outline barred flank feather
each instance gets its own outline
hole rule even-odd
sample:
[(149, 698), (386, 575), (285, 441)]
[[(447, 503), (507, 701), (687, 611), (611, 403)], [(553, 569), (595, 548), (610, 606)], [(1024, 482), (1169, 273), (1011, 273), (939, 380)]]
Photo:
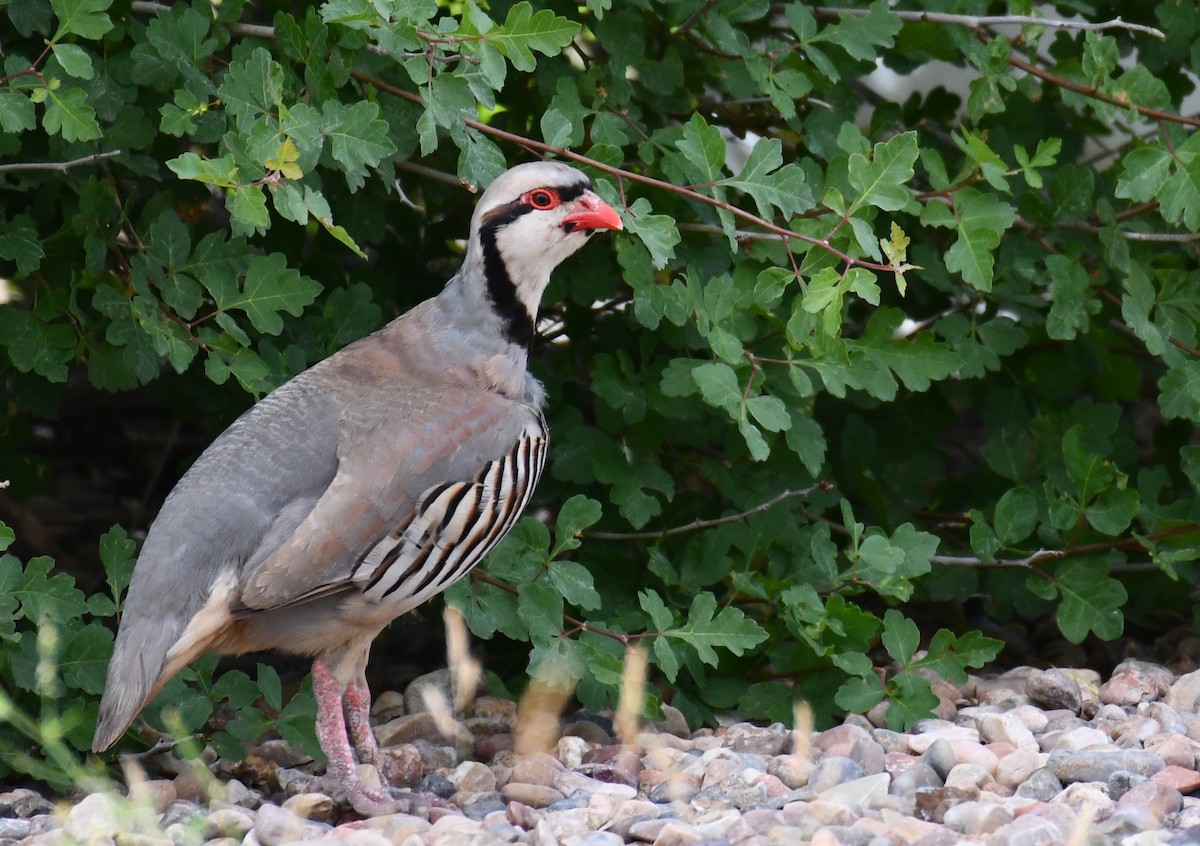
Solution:
[(410, 606), (442, 591), (467, 574), (509, 532), (528, 503), (546, 462), (547, 442), (544, 421), (540, 421), (537, 430), (527, 432), (502, 459), (488, 463), (473, 482), (447, 483), (430, 489), (421, 498), (413, 515), (360, 558), (353, 571), (353, 581), (364, 583), (363, 594), (378, 602)]

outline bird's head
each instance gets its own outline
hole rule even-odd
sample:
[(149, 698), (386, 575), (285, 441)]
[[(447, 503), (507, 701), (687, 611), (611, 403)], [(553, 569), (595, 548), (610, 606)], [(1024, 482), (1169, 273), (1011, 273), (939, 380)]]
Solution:
[(489, 297), (510, 326), (525, 344), (532, 338), (532, 321), (553, 268), (583, 246), (598, 229), (623, 229), (619, 214), (596, 194), (589, 179), (578, 170), (558, 162), (534, 162), (516, 166), (498, 177), (481, 196), (472, 219), (470, 250), (475, 251), (486, 278)]

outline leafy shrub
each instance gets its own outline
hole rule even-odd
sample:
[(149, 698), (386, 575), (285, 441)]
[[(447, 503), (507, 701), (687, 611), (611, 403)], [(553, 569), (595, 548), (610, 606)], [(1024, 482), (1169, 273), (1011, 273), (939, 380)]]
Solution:
[[(14, 301), (0, 308), (0, 344), (9, 423), (0, 440), (0, 462), (18, 500), (52, 488), (62, 465), (30, 448), (36, 428), (85, 389), (122, 392), (149, 383), (178, 416), (211, 416), (215, 429), (255, 397), (435, 291), (456, 263), (472, 204), (456, 183), (482, 184), (529, 151), (567, 157), (591, 172), (601, 193), (622, 208), (626, 229), (562, 269), (553, 281), (533, 368), (549, 389), (554, 452), (535, 507), (480, 574), (449, 592), (478, 637), (529, 644), (530, 672), (577, 689), (591, 708), (613, 702), (626, 645), (643, 639), (661, 680), (645, 710), (666, 696), (695, 723), (731, 708), (750, 718), (787, 719), (797, 695), (813, 702), (820, 718), (890, 700), (889, 723), (904, 726), (933, 706), (929, 673), (955, 678), (995, 657), (1000, 644), (969, 629), (963, 604), (997, 622), (1051, 620), (1072, 643), (1188, 618), (1200, 535), (1193, 425), (1200, 421), (1196, 231), (1200, 231), (1197, 120), (1179, 113), (1195, 82), (1182, 65), (1196, 51), (1197, 21), (1185, 4), (1123, 3), (1121, 21), (1078, 28), (1068, 3), (1037, 7), (1046, 22), (977, 18), (912, 8), (817, 9), (798, 2), (566, 3), (327, 2), (301, 11), (281, 2), (110, 6), (107, 0), (8, 3), (0, 114), (0, 267)], [(37, 615), (51, 600), (57, 607), (69, 738), (87, 733), (115, 601), (83, 595), (39, 557), (22, 566), (7, 557), (6, 582), (43, 585), (7, 601), (0, 678), (30, 695)], [(261, 693), (267, 709), (224, 726), (229, 747), (270, 726), (299, 731), (270, 670), (227, 683), (205, 662), (166, 694), (189, 729), (201, 726), (223, 699), (237, 709)], [(889, 95), (867, 78), (879, 71), (935, 70), (948, 61), (965, 86)]]

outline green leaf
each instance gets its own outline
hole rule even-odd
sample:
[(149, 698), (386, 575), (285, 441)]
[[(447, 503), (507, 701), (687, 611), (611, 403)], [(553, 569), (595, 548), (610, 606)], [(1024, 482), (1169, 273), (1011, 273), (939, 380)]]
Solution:
[(768, 634), (740, 610), (731, 606), (724, 607), (718, 614), (716, 601), (711, 593), (703, 592), (694, 597), (684, 625), (662, 632), (668, 637), (683, 641), (693, 648), (702, 662), (714, 667), (718, 665), (719, 657), (714, 649), (721, 648), (740, 656), (764, 641)]
[(826, 27), (820, 34), (819, 39), (837, 44), (853, 58), (863, 61), (873, 61), (878, 53), (877, 47), (893, 47), (894, 37), (901, 31), (902, 23), (899, 17), (891, 12), (885, 0), (877, 0), (869, 6), (869, 12), (866, 16), (848, 15), (841, 16), (835, 25)]
[(1132, 489), (1111, 488), (1102, 492), (1085, 510), (1085, 515), (1092, 527), (1105, 534), (1115, 536), (1123, 534), (1137, 515), (1141, 504), (1138, 492)]
[(676, 142), (676, 146), (683, 154), (689, 164), (697, 183), (708, 186), (718, 182), (723, 178), (725, 159), (725, 144), (717, 128), (709, 125), (699, 113), (695, 113), (683, 127), (683, 138)]
[(68, 373), (66, 364), (72, 359), (76, 341), (75, 334), (69, 325), (43, 322), (29, 312), (10, 307), (0, 308), (0, 345), (7, 346), (9, 359), (16, 370), (22, 373), (34, 372), (53, 382), (66, 382)]
[(1047, 258), (1046, 263), (1050, 278), (1051, 304), (1046, 323), (1047, 334), (1053, 339), (1070, 340), (1076, 337), (1077, 332), (1086, 331), (1090, 312), (1099, 307), (1089, 296), (1091, 289), (1091, 281), (1085, 269), (1079, 262), (1064, 255), (1052, 255)]
[(1181, 418), (1200, 424), (1200, 361), (1190, 360), (1171, 366), (1158, 382), (1160, 393), (1158, 400), (1164, 418)]
[(529, 637), (554, 637), (562, 633), (563, 617), (563, 597), (555, 588), (541, 582), (522, 585), (517, 601), (517, 610), (521, 620), (527, 628)]
[(341, 168), (352, 191), (362, 187), (365, 175), (386, 157), (397, 151), (388, 134), (388, 123), (380, 118), (380, 109), (375, 103), (363, 100), (347, 106), (336, 100), (326, 101), (323, 111), (322, 133), (330, 139), (332, 156)]
[(53, 50), (54, 56), (67, 74), (78, 79), (92, 79), (94, 75), (94, 69), (90, 55), (83, 48), (73, 44), (53, 44)]
[(1003, 641), (983, 636), (979, 631), (970, 631), (958, 636), (947, 629), (939, 629), (930, 641), (925, 655), (910, 666), (914, 669), (918, 668), (931, 671), (943, 678), (956, 684), (965, 683), (968, 679), (966, 667), (980, 668), (993, 661), (1003, 647)]
[[(778, 138), (764, 138), (757, 141), (745, 163), (736, 176), (720, 180), (719, 184), (731, 187), (746, 193), (754, 200), (760, 216), (769, 220), (774, 216), (773, 207), (778, 209), (786, 218), (812, 209), (816, 205), (811, 190), (800, 167), (794, 164), (783, 166), (782, 143)], [(721, 155), (723, 165), (724, 150)]]
[(503, 25), (486, 33), (485, 37), (507, 56), (517, 70), (528, 73), (536, 69), (536, 60), (531, 51), (536, 51), (548, 56), (555, 56), (572, 41), (579, 31), (580, 25), (547, 9), (540, 10), (535, 14), (530, 3), (523, 0), (510, 8)]
[(304, 308), (314, 301), (321, 288), (317, 282), (288, 267), (286, 260), (281, 254), (273, 253), (254, 260), (246, 274), (241, 291), (219, 293), (217, 305), (223, 311), (238, 309), (246, 313), (257, 331), (277, 336), (283, 329), (281, 311), (298, 317)]
[(81, 88), (47, 88), (46, 110), (43, 119), (43, 126), (48, 133), (61, 135), (67, 142), (96, 140), (102, 136), (94, 109), (87, 102), (87, 96)]
[(899, 674), (888, 682), (887, 689), (890, 701), (886, 716), (888, 728), (894, 731), (909, 731), (917, 721), (930, 717), (939, 703), (937, 696), (933, 693), (930, 680), (910, 672)]
[(0, 258), (15, 262), (18, 271), (22, 274), (30, 274), (40, 266), (44, 253), (42, 243), (32, 217), (22, 213), (8, 221), (0, 231)]
[(57, 42), (67, 35), (74, 34), (86, 39), (95, 40), (99, 39), (112, 30), (113, 24), (106, 12), (113, 0), (50, 0), (50, 5), (59, 23), (58, 27), (52, 40)]
[(199, 181), (225, 188), (235, 188), (239, 185), (240, 177), (239, 170), (232, 156), (224, 156), (214, 159), (205, 159), (192, 152), (188, 152), (165, 163), (179, 178)]
[(1122, 161), (1122, 172), (1118, 179), (1114, 192), (1115, 196), (1132, 200), (1137, 203), (1143, 203), (1155, 198), (1167, 179), (1172, 159), (1168, 151), (1158, 146), (1148, 145), (1136, 148), (1127, 153)]
[(724, 363), (712, 362), (700, 365), (692, 370), (692, 376), (700, 390), (705, 402), (712, 406), (725, 409), (732, 416), (737, 417), (742, 397), (742, 388), (732, 367)]
[(895, 661), (902, 665), (908, 665), (920, 643), (920, 632), (915, 622), (907, 618), (896, 609), (888, 609), (884, 616), (884, 623), (882, 635), (882, 642), (889, 656)]
[(281, 65), (272, 59), (270, 53), (262, 47), (256, 47), (245, 60), (231, 63), (216, 93), (224, 103), (225, 109), (243, 132), (248, 132), (256, 118), (275, 112), (281, 103), (283, 94), (283, 70)]
[(944, 255), (947, 271), (961, 274), (965, 282), (981, 292), (991, 291), (994, 265), (994, 251), (1000, 243), (1001, 236), (1015, 221), (1014, 209), (991, 194), (983, 194), (970, 187), (955, 192), (956, 218), (958, 222), (958, 239)]
[(1196, 142), (1194, 136), (1179, 149), (1176, 158), (1174, 172), (1159, 190), (1157, 196), (1160, 203), (1163, 218), (1171, 223), (1181, 222), (1188, 229), (1194, 232), (1200, 230), (1200, 142)]
[(995, 512), (996, 536), (1002, 545), (1011, 546), (1023, 540), (1031, 534), (1037, 523), (1038, 510), (1036, 497), (1030, 488), (1023, 486), (1007, 490), (996, 503)]
[(674, 247), (680, 243), (681, 237), (673, 219), (669, 216), (651, 213), (650, 202), (644, 198), (639, 198), (626, 208), (622, 217), (626, 231), (635, 236), (643, 243), (650, 255), (652, 266), (656, 269), (662, 269), (674, 256)]
[(555, 556), (566, 550), (578, 548), (579, 544), (578, 539), (584, 534), (585, 530), (599, 521), (602, 515), (602, 508), (600, 503), (581, 494), (575, 494), (561, 506), (556, 522), (555, 530), (556, 546), (553, 552)]
[(1107, 641), (1122, 635), (1124, 619), (1122, 609), (1129, 598), (1122, 584), (1108, 575), (1108, 567), (1102, 558), (1073, 559), (1064, 564), (1054, 579), (1061, 595), (1061, 602), (1057, 614), (1057, 621), (1061, 632), (1071, 643), (1081, 643), (1090, 632)]
[(266, 198), (261, 186), (253, 184), (239, 186), (227, 192), (227, 205), (231, 218), (231, 230), (237, 236), (248, 236), (256, 234), (265, 234), (270, 225), (270, 218), (266, 204)]
[(834, 698), (837, 706), (853, 713), (866, 713), (885, 698), (885, 693), (882, 682), (878, 677), (872, 675), (861, 678), (853, 678), (846, 681), (840, 686)]
[(548, 565), (547, 573), (555, 588), (566, 602), (586, 610), (595, 610), (602, 607), (602, 599), (595, 586), (592, 574), (584, 565), (571, 561), (553, 561)]
[(918, 157), (917, 136), (915, 132), (906, 132), (874, 146), (871, 157), (858, 153), (849, 156), (848, 173), (850, 182), (859, 192), (852, 205), (853, 210), (865, 205), (872, 205), (888, 211), (896, 211), (904, 208), (913, 200), (912, 189), (907, 186), (914, 176), (913, 165)]
[(99, 542), (99, 554), (105, 573), (107, 583), (111, 591), (116, 607), (120, 607), (122, 599), (131, 579), (135, 562), (134, 554), (136, 545), (121, 526), (114, 526), (102, 535)]
[(33, 103), (27, 95), (18, 92), (6, 91), (0, 91), (0, 129), (7, 133), (17, 133), (36, 128), (36, 111)]

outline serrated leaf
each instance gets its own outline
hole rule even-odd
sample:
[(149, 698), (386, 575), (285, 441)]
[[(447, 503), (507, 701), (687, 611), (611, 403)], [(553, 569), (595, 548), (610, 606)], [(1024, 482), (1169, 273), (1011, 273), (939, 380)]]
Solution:
[(575, 38), (580, 28), (579, 24), (558, 15), (547, 9), (540, 10), (535, 14), (530, 3), (523, 0), (511, 7), (503, 24), (487, 33), (484, 37), (506, 55), (516, 69), (527, 73), (536, 70), (536, 60), (531, 51), (536, 51), (548, 56), (555, 56)]
[(726, 151), (725, 144), (717, 127), (709, 125), (699, 113), (695, 113), (683, 127), (683, 137), (674, 144), (680, 150), (691, 167), (696, 182), (705, 186), (713, 185), (721, 180), (724, 174), (725, 155)]
[(674, 626), (674, 618), (672, 614), (666, 607), (661, 597), (652, 589), (646, 589), (638, 592), (639, 603), (641, 607), (650, 617), (653, 625), (661, 633)]
[(1165, 418), (1182, 418), (1200, 424), (1200, 361), (1188, 360), (1170, 367), (1158, 382), (1159, 393), (1158, 402)]
[(815, 200), (802, 170), (795, 164), (782, 165), (782, 142), (776, 138), (764, 138), (757, 141), (745, 163), (736, 176), (721, 180), (719, 184), (734, 188), (747, 194), (754, 200), (760, 216), (769, 220), (774, 216), (773, 206), (786, 218), (809, 210), (815, 206)]
[(23, 93), (10, 91), (0, 91), (0, 129), (7, 133), (17, 133), (32, 129), (36, 126), (36, 111), (34, 105), (29, 96)]
[(1091, 631), (1103, 640), (1110, 640), (1119, 637), (1123, 630), (1124, 618), (1122, 610), (1128, 598), (1127, 592), (1122, 584), (1108, 575), (1108, 568), (1103, 559), (1089, 558), (1073, 560), (1063, 565), (1054, 580), (1061, 594), (1061, 601), (1057, 614), (1058, 625), (1064, 636), (1073, 643), (1081, 643)]
[(947, 629), (939, 629), (930, 641), (925, 656), (912, 664), (912, 668), (930, 669), (941, 677), (956, 684), (966, 683), (967, 679), (966, 667), (980, 668), (994, 660), (1003, 646), (1003, 642), (983, 635), (978, 631), (969, 631), (959, 636)]
[(22, 274), (30, 274), (38, 268), (44, 255), (42, 243), (32, 217), (26, 214), (20, 214), (7, 221), (0, 231), (0, 258), (15, 262), (18, 271)]
[(1113, 193), (1118, 197), (1126, 198), (1138, 203), (1144, 203), (1154, 198), (1167, 180), (1172, 160), (1168, 151), (1158, 146), (1148, 145), (1131, 150), (1122, 161), (1122, 170)]
[(259, 663), (257, 667), (257, 674), (256, 679), (258, 689), (267, 705), (277, 711), (282, 708), (282, 688), (278, 672), (270, 665)]
[(166, 165), (181, 178), (199, 181), (225, 188), (235, 188), (239, 185), (240, 175), (239, 170), (232, 156), (224, 156), (214, 159), (205, 159), (192, 152), (188, 152), (167, 161)]
[(529, 637), (554, 637), (562, 633), (563, 615), (563, 596), (551, 586), (538, 582), (522, 585), (517, 601), (517, 610), (520, 618), (527, 628)]
[(709, 362), (695, 367), (692, 371), (692, 375), (706, 403), (717, 408), (722, 408), (736, 417), (741, 402), (742, 388), (732, 367), (721, 362)]
[(848, 174), (850, 182), (859, 192), (853, 203), (853, 210), (865, 205), (872, 205), (885, 210), (894, 211), (905, 208), (913, 199), (912, 191), (908, 186), (914, 175), (913, 165), (918, 157), (917, 135), (911, 131), (895, 136), (887, 141), (875, 144), (870, 158), (860, 153), (851, 154), (848, 164)]
[(1172, 223), (1181, 222), (1188, 229), (1194, 232), (1200, 230), (1200, 151), (1195, 142), (1184, 145), (1193, 149), (1186, 150), (1181, 147), (1176, 156), (1174, 171), (1159, 190), (1157, 194), (1163, 218)]
[(256, 329), (267, 334), (276, 335), (283, 330), (283, 322), (278, 313), (283, 312), (299, 317), (304, 307), (312, 303), (321, 289), (320, 284), (288, 267), (286, 260), (281, 254), (274, 253), (257, 259), (249, 266), (242, 289), (236, 292), (220, 292), (217, 304), (222, 311), (237, 309), (245, 312)]
[(135, 560), (134, 554), (136, 545), (122, 526), (114, 526), (102, 535), (99, 542), (99, 554), (104, 569), (107, 582), (118, 607), (132, 576)]
[(593, 576), (587, 568), (575, 561), (552, 561), (547, 568), (547, 574), (555, 588), (566, 602), (587, 610), (599, 609), (602, 605), (600, 594), (595, 588)]
[(113, 0), (50, 0), (50, 5), (59, 23), (52, 41), (57, 41), (69, 34), (77, 35), (83, 38), (93, 40), (100, 39), (114, 27), (106, 11)]
[(835, 695), (834, 700), (838, 707), (853, 713), (865, 713), (884, 699), (885, 693), (882, 682), (878, 677), (872, 675), (861, 678), (852, 678), (842, 684)]
[(79, 88), (60, 88), (54, 89), (47, 88), (46, 110), (43, 116), (43, 126), (48, 133), (61, 135), (64, 140), (69, 142), (94, 140), (100, 138), (102, 134), (93, 108), (88, 104), (85, 92)]
[(97, 696), (104, 690), (107, 667), (112, 653), (113, 633), (99, 621), (91, 621), (84, 626), (64, 631), (57, 661), (58, 671), (64, 684), (69, 688)]
[(282, 101), (283, 71), (282, 66), (274, 60), (265, 48), (256, 47), (246, 59), (231, 63), (216, 93), (224, 103), (225, 109), (242, 131), (249, 131), (253, 122), (259, 117), (275, 111)]
[(626, 231), (640, 239), (650, 254), (652, 266), (656, 269), (662, 269), (674, 256), (674, 247), (681, 242), (681, 238), (674, 219), (666, 215), (652, 214), (650, 202), (644, 198), (639, 198), (627, 208), (622, 216)]
[(386, 157), (397, 151), (388, 134), (388, 124), (380, 116), (379, 107), (373, 102), (362, 100), (348, 106), (336, 100), (329, 100), (324, 104), (322, 133), (330, 139), (332, 156), (341, 168), (352, 191), (362, 187), (368, 169), (377, 165)]
[(725, 649), (739, 656), (766, 640), (768, 634), (740, 610), (731, 606), (723, 607), (718, 614), (716, 599), (710, 592), (703, 592), (694, 597), (684, 625), (663, 632), (669, 637), (683, 641), (694, 649), (701, 661), (715, 668), (720, 660), (715, 648)]
[(1078, 332), (1086, 332), (1089, 322), (1089, 314), (1098, 303), (1093, 303), (1089, 298), (1091, 281), (1086, 270), (1078, 261), (1062, 254), (1049, 256), (1046, 261), (1050, 279), (1051, 306), (1046, 322), (1046, 330), (1049, 337), (1061, 340), (1073, 340)]
[(266, 203), (266, 196), (261, 186), (256, 184), (247, 184), (228, 190), (226, 201), (231, 219), (231, 231), (237, 236), (246, 237), (257, 234), (265, 234), (270, 225), (270, 218)]
[(955, 209), (958, 222), (958, 238), (944, 256), (947, 270), (962, 274), (963, 280), (980, 291), (987, 292), (991, 290), (994, 264), (993, 252), (999, 244), (1001, 236), (1015, 221), (1014, 209), (992, 194), (982, 194), (971, 187), (955, 192)]

